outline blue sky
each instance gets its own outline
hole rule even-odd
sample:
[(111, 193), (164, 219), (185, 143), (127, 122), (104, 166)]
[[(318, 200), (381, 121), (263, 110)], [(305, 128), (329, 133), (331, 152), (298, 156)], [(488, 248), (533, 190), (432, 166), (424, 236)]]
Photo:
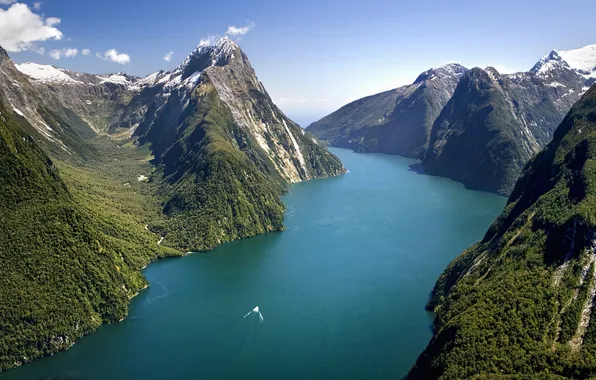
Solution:
[[(291, 117), (304, 126), (352, 100), (412, 82), (421, 71), (453, 61), (472, 67), (492, 65), (505, 72), (527, 70), (542, 56), (552, 49), (570, 49), (596, 43), (596, 31), (593, 27), (596, 1), (516, 1), (502, 0), (498, 2), (470, 1), (400, 1), (396, 0), (338, 1), (279, 1), (101, 0), (47, 0), (35, 6), (33, 1), (25, 2), (30, 12), (39, 16), (42, 24), (33, 35), (24, 29), (36, 21), (21, 13), (23, 25), (13, 25), (15, 30), (6, 27), (1, 23), (17, 23), (17, 17), (0, 17), (0, 42), (17, 62), (33, 61), (86, 72), (104, 73), (122, 71), (142, 76), (158, 70), (175, 68), (202, 38), (212, 35), (224, 35), (230, 26), (249, 29), (247, 33), (234, 36), (250, 59), (259, 77), (277, 105)], [(15, 0), (0, 0), (0, 9), (8, 13)], [(47, 39), (28, 43), (15, 42), (10, 38)], [(60, 31), (62, 39), (58, 39), (48, 28)], [(163, 59), (169, 51), (173, 53), (169, 62)], [(83, 55), (83, 49), (89, 49), (91, 54)], [(42, 47), (46, 54), (39, 54)]]

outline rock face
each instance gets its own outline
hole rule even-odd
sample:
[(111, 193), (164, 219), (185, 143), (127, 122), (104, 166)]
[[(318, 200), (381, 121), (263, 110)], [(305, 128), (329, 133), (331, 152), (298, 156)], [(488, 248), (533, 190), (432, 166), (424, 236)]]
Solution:
[[(160, 95), (149, 105), (153, 112), (145, 114), (140, 128), (136, 130), (135, 135), (140, 136), (142, 142), (150, 142), (156, 153), (161, 154), (179, 140), (186, 131), (176, 131), (178, 124), (185, 123), (185, 118), (194, 117), (199, 105), (196, 98), (205, 97), (212, 93), (218, 98), (218, 103), (228, 111), (235, 126), (246, 135), (241, 138), (235, 135), (231, 140), (233, 147), (251, 155), (258, 156), (254, 160), (257, 164), (262, 160), (274, 169), (273, 173), (289, 183), (340, 173), (342, 169), (337, 160), (324, 149), (318, 146), (316, 139), (289, 119), (274, 105), (262, 84), (258, 80), (255, 73), (246, 56), (234, 42), (228, 38), (223, 38), (214, 46), (200, 46), (172, 73), (164, 77), (161, 82), (147, 87), (145, 91), (158, 91)], [(145, 97), (142, 91), (138, 96)]]
[[(310, 126), (312, 133), (335, 146), (351, 148), (357, 151), (391, 153), (421, 159), (428, 173), (452, 178), (463, 183), (469, 188), (499, 193), (505, 196), (509, 194), (521, 170), (530, 158), (549, 142), (556, 127), (570, 108), (596, 79), (596, 44), (579, 49), (559, 52), (553, 51), (544, 57), (528, 72), (502, 75), (493, 68), (466, 70), (449, 64), (451, 75), (429, 71), (421, 75), (414, 84), (353, 102)], [(422, 97), (412, 97), (412, 87), (421, 82), (426, 84)], [(416, 100), (403, 102), (400, 96), (405, 90), (407, 99)]]
[(572, 378), (588, 378), (596, 375), (596, 316), (593, 309), (596, 286), (595, 268), (596, 260), (596, 186), (596, 86), (593, 86), (569, 112), (554, 134), (552, 141), (530, 161), (516, 185), (503, 212), (489, 229), (483, 239), (452, 262), (437, 281), (427, 307), (437, 312), (434, 324), (434, 336), (410, 373), (410, 378), (464, 378), (486, 375), (546, 376), (555, 374)]
[[(5, 233), (0, 234), (0, 367), (2, 371), (69, 347), (77, 338), (93, 331), (101, 324), (115, 322), (126, 316), (128, 300), (147, 284), (139, 270), (158, 257), (182, 255), (190, 251), (207, 250), (231, 240), (283, 229), (284, 206), (280, 197), (290, 183), (341, 174), (346, 171), (337, 157), (325, 150), (312, 135), (291, 121), (274, 105), (239, 46), (226, 37), (213, 46), (201, 45), (173, 72), (161, 71), (141, 79), (121, 73), (106, 75), (85, 74), (32, 63), (15, 65), (0, 47), (0, 220)], [(66, 169), (61, 175), (55, 166)]]
[(310, 125), (307, 130), (333, 146), (348, 148), (361, 152), (376, 152), (401, 155), (414, 158), (423, 158), (429, 143), (431, 127), (443, 107), (451, 97), (457, 84), (467, 69), (459, 64), (450, 64), (439, 68), (428, 70), (420, 75), (413, 84), (358, 100), (343, 107), (339, 110)]

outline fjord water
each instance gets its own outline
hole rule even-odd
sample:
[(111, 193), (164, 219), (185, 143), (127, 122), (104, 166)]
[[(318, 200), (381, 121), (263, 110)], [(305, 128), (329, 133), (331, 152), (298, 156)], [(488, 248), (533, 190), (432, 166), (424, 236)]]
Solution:
[(448, 263), (464, 249), (480, 238), (505, 204), (505, 199), (495, 195), (467, 190), (459, 184), (446, 179), (418, 174), (408, 168), (415, 161), (395, 156), (359, 154), (346, 150), (333, 149), (350, 171), (346, 175), (293, 185), (284, 199), (287, 209), (285, 231), (226, 244), (212, 251), (153, 263), (144, 271), (151, 285), (131, 301), (128, 318), (81, 339), (68, 351), (36, 361), (0, 376), (4, 379), (94, 379), (295, 378), (341, 378), (346, 379), (399, 378), (404, 376), (430, 339), (432, 316), (423, 309), (434, 282)]

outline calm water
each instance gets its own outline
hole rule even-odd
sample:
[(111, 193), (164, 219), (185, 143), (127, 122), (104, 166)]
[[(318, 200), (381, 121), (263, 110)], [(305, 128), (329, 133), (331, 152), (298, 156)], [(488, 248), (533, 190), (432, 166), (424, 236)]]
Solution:
[[(432, 316), (423, 309), (434, 282), (447, 263), (473, 242), (479, 239), (504, 205), (505, 199), (494, 195), (466, 190), (461, 185), (445, 179), (417, 174), (408, 168), (414, 161), (394, 156), (356, 154), (349, 151), (335, 149), (350, 172), (340, 177), (296, 184), (284, 198), (287, 208), (286, 231), (227, 244), (211, 252), (157, 262), (146, 268), (145, 273), (151, 285), (131, 302), (129, 318), (122, 322), (108, 326), (80, 340), (68, 351), (35, 362), (1, 376), (2, 380), (61, 378), (105, 379), (288, 378), (338, 378), (347, 379), (396, 378), (404, 376), (430, 339)], [(263, 319), (256, 312), (243, 317), (258, 305)]]

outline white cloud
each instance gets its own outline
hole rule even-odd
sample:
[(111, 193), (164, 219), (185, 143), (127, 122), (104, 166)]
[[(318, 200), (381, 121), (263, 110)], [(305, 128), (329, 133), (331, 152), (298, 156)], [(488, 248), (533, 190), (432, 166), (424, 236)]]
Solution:
[(46, 25), (52, 27), (61, 23), (61, 19), (54, 17), (48, 17), (45, 22)]
[(78, 53), (79, 52), (78, 49), (74, 48), (69, 48), (64, 50), (64, 55), (67, 57), (75, 57)]
[(167, 53), (163, 58), (165, 61), (170, 62), (172, 58), (173, 52), (174, 51), (171, 51)]
[[(17, 52), (36, 48), (34, 43), (53, 39), (58, 40), (62, 39), (63, 35), (55, 26), (60, 23), (60, 19), (53, 17), (48, 18), (44, 21), (41, 16), (32, 12), (26, 4), (18, 3), (5, 10), (0, 8), (0, 45), (10, 52)], [(0, 0), (6, 3), (7, 0)]]
[(253, 22), (249, 22), (246, 26), (241, 27), (231, 26), (228, 27), (226, 34), (232, 36), (241, 36), (246, 34), (252, 29), (256, 26)]
[(88, 48), (82, 50), (82, 55), (85, 55), (86, 56), (90, 54), (91, 53), (90, 49), (86, 49)]
[(0, 0), (0, 5), (7, 5), (12, 4), (16, 2), (16, 0)]
[(53, 58), (57, 60), (61, 59), (63, 57), (74, 57), (78, 55), (79, 50), (75, 48), (69, 48), (60, 50), (55, 49), (49, 52), (49, 55)]
[(123, 53), (119, 53), (117, 50), (113, 49), (109, 49), (102, 54), (103, 53), (96, 53), (96, 56), (106, 61), (109, 61), (121, 64), (126, 64), (130, 62), (130, 56), (127, 54)]
[(200, 46), (210, 46), (215, 44), (220, 38), (220, 36), (218, 35), (208, 35), (200, 40), (199, 45)]
[(62, 53), (60, 50), (53, 50), (49, 52), (49, 55), (53, 58), (57, 60), (61, 59)]
[(46, 51), (44, 47), (40, 47), (36, 49), (33, 50), (37, 53), (41, 55), (44, 55)]
[(37, 10), (40, 10), (41, 8), (42, 2), (34, 2), (33, 4), (33, 8)]

